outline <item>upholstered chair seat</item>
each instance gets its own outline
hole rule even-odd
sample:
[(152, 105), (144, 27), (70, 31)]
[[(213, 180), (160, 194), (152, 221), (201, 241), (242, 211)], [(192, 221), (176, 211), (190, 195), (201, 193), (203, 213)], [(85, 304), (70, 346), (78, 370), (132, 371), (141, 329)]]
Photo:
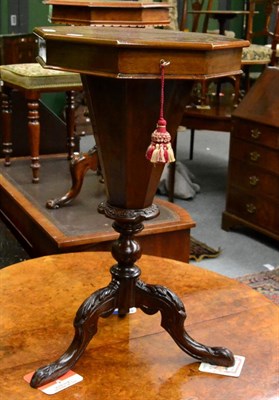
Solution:
[(27, 90), (53, 89), (58, 88), (59, 90), (64, 87), (67, 88), (70, 86), (80, 88), (82, 84), (81, 81), (80, 74), (76, 73), (61, 71), (46, 69), (37, 63), (28, 63), (24, 64), (18, 64), (4, 65), (0, 67), (1, 78), (5, 83), (9, 83)]
[(271, 47), (265, 46), (266, 45), (251, 44), (249, 47), (243, 48), (242, 53), (242, 63), (248, 64), (249, 63), (266, 64), (270, 63), (271, 59), (272, 52)]
[(71, 159), (73, 155), (73, 149), (75, 145), (74, 136), (74, 91), (82, 91), (82, 86), (80, 74), (76, 73), (45, 69), (39, 63), (28, 63), (24, 64), (13, 64), (0, 66), (0, 78), (2, 82), (2, 100), (1, 104), (2, 112), (3, 142), (3, 151), (5, 159), (5, 166), (10, 166), (11, 162), (10, 158), (12, 153), (12, 134), (11, 130), (12, 112), (12, 99), (11, 94), (12, 90), (22, 91), (27, 102), (28, 114), (26, 117), (26, 123), (28, 127), (28, 132), (31, 158), (32, 178), (33, 183), (39, 182), (39, 170), (40, 166), (39, 159), (40, 131), (39, 101), (41, 93), (52, 92), (66, 92), (66, 119), (68, 158)]

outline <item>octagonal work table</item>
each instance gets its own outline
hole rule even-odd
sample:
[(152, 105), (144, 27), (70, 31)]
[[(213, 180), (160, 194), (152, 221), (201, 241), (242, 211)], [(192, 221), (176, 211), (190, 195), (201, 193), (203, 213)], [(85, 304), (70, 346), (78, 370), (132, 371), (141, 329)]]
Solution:
[(149, 315), (161, 311), (161, 324), (181, 349), (196, 359), (219, 365), (230, 366), (234, 364), (234, 357), (230, 350), (220, 347), (209, 347), (197, 342), (184, 330), (185, 310), (181, 300), (165, 286), (147, 284), (140, 280), (140, 268), (135, 264), (141, 255), (141, 248), (134, 236), (143, 229), (143, 221), (155, 218), (160, 211), (153, 201), (164, 165), (163, 163), (153, 164), (144, 157), (159, 116), (161, 93), (161, 60), (166, 61), (164, 88), (164, 114), (167, 121), (167, 128), (173, 138), (182, 117), (194, 80), (210, 76), (214, 77), (241, 74), (240, 67), (242, 49), (248, 42), (222, 36), (151, 29), (95, 27), (59, 27), (36, 28), (35, 32), (39, 38), (39, 58), (42, 65), (50, 68), (73, 71), (81, 73), (106, 188), (107, 201), (99, 205), (99, 211), (114, 220), (113, 227), (120, 235), (112, 247), (112, 254), (117, 263), (111, 267), (111, 281), (107, 286), (96, 291), (84, 301), (78, 310), (74, 321), (75, 333), (72, 343), (63, 355), (52, 363), (37, 370), (32, 377), (31, 386), (36, 387), (56, 379), (73, 367), (96, 332), (99, 317), (109, 317), (117, 307), (120, 316), (125, 316), (133, 306)]

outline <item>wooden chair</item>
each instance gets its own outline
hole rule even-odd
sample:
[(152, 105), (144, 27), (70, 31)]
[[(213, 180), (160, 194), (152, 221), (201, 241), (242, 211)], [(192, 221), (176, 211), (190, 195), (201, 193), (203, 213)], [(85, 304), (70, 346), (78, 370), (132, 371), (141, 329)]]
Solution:
[[(191, 103), (185, 110), (181, 125), (190, 129), (190, 141), (189, 160), (193, 159), (195, 131), (197, 129), (203, 129), (215, 131), (222, 131), (229, 132), (231, 125), (231, 114), (239, 100), (240, 78), (241, 74), (230, 77), (230, 82), (233, 84), (234, 92), (230, 91), (228, 95), (224, 96), (220, 96), (220, 84), (224, 82), (222, 78), (217, 79), (216, 90), (215, 94), (208, 95), (209, 84), (217, 78), (211, 79), (204, 79), (194, 86), (193, 95), (191, 99)], [(183, 3), (182, 17), (179, 24), (180, 30), (185, 30), (188, 21), (188, 29), (194, 32), (201, 31), (205, 34), (208, 30), (208, 27), (210, 15), (201, 12), (204, 8), (208, 11), (212, 10), (214, 4), (212, 0), (196, 0), (192, 1), (184, 0)], [(169, 202), (174, 200), (175, 172), (175, 163), (171, 163), (169, 170)], [(188, 19), (188, 15), (192, 15), (192, 24), (190, 25)], [(173, 145), (174, 153), (176, 153), (176, 139)], [(224, 79), (227, 81), (228, 77)]]
[[(181, 124), (183, 126), (190, 130), (189, 160), (193, 160), (195, 132), (197, 130), (204, 130), (226, 132), (230, 132), (231, 128), (231, 116), (233, 111), (235, 110), (234, 95), (232, 91), (228, 91), (224, 96), (214, 95), (208, 97), (208, 104), (209, 108), (197, 108), (194, 100), (192, 104), (186, 107)], [(175, 170), (176, 167), (175, 162), (170, 164), (169, 171), (169, 184), (168, 201), (174, 202)], [(176, 138), (173, 144), (174, 153), (176, 154), (177, 140)]]
[[(249, 6), (250, 12), (247, 23), (246, 39), (250, 41), (251, 43), (250, 47), (244, 48), (242, 55), (242, 65), (245, 76), (245, 90), (248, 91), (250, 86), (250, 78), (254, 78), (251, 72), (251, 67), (256, 66), (268, 66), (266, 65), (274, 66), (278, 64), (279, 50), (279, 0), (249, 0)], [(264, 19), (263, 24), (260, 28), (256, 30), (257, 22), (257, 18), (262, 16), (264, 14)], [(258, 77), (260, 73), (256, 73), (254, 76)], [(259, 12), (259, 14), (255, 14), (255, 10)]]
[[(243, 14), (243, 39), (249, 40), (251, 43), (250, 47), (244, 47), (242, 57), (242, 65), (244, 72), (244, 93), (248, 91), (250, 78), (253, 74), (250, 73), (252, 66), (256, 66), (277, 65), (279, 54), (279, 47), (278, 43), (279, 39), (279, 0), (247, 0), (244, 4), (244, 8), (243, 13), (247, 12), (247, 15)], [(213, 8), (217, 6), (212, 0), (193, 0), (195, 1), (184, 0), (182, 16), (180, 24), (180, 29), (184, 31), (187, 18), (192, 15), (193, 17), (192, 26), (188, 29), (192, 31), (211, 32), (216, 32), (208, 30), (210, 18), (216, 18)], [(208, 81), (201, 82), (200, 103), (205, 104)], [(236, 103), (239, 99), (240, 80), (239, 77), (230, 77), (235, 86), (236, 98)], [(238, 15), (241, 16), (241, 10), (236, 11), (234, 9), (231, 14), (224, 14), (224, 18), (231, 18)], [(222, 32), (218, 33), (229, 34), (222, 27)], [(210, 14), (202, 14), (208, 12), (213, 12)], [(230, 10), (224, 11), (230, 13)], [(203, 20), (201, 24), (201, 17)], [(258, 78), (259, 72), (256, 76)]]
[(82, 91), (82, 84), (79, 74), (67, 72), (43, 69), (38, 63), (24, 63), (22, 64), (1, 65), (0, 70), (0, 77), (2, 81), (2, 100), (1, 104), (2, 114), (3, 142), (4, 166), (11, 166), (12, 142), (12, 98), (11, 94), (13, 90), (17, 90), (23, 93), (27, 103), (28, 111), (25, 122), (28, 126), (28, 132), (31, 158), (32, 178), (33, 183), (39, 183), (39, 171), (40, 165), (39, 161), (40, 129), (39, 100), (42, 93), (51, 92), (66, 92), (66, 118), (68, 159), (71, 159), (73, 155), (73, 149), (75, 145), (74, 140), (74, 91)]
[[(204, 9), (211, 10), (213, 5), (213, 0), (192, 0), (194, 1), (183, 0), (181, 19), (179, 25), (179, 29), (182, 31), (188, 30), (192, 32), (196, 32), (200, 31), (204, 33), (207, 31), (209, 18), (208, 15), (204, 15), (203, 18), (200, 12)], [(192, 22), (190, 22), (190, 14), (192, 17)]]
[(35, 62), (36, 57), (38, 52), (38, 45), (37, 40), (34, 34), (30, 33), (18, 34), (0, 34), (0, 65), (8, 64), (25, 63)]
[[(234, 32), (225, 30), (224, 25), (227, 19), (231, 19), (238, 14), (227, 14), (227, 10), (222, 10), (224, 13), (215, 15), (213, 10), (218, 6), (217, 1), (211, 0), (183, 0), (182, 15), (179, 25), (180, 31), (188, 30), (192, 32), (196, 32), (220, 34), (225, 34), (228, 36), (234, 36)], [(220, 93), (221, 84), (224, 80), (226, 82), (229, 80), (234, 85), (235, 91), (235, 95), (234, 99), (236, 104), (238, 103), (240, 90), (240, 80), (241, 76), (239, 74), (230, 77), (226, 77), (225, 80), (221, 78), (217, 78), (218, 85), (217, 86), (217, 92)], [(211, 82), (216, 80), (216, 78), (206, 78), (199, 82), (200, 91), (199, 102), (202, 106), (206, 106), (206, 98), (208, 87)], [(219, 27), (217, 30), (209, 30), (209, 24), (210, 18), (217, 18)]]

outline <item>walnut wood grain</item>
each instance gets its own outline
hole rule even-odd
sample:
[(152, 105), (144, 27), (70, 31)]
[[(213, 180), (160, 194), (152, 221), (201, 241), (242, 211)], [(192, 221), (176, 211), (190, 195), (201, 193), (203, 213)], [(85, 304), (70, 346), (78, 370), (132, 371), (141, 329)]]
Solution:
[[(58, 27), (35, 28), (34, 32), (40, 36), (40, 52), (41, 62), (52, 68), (63, 69), (100, 76), (114, 77), (120, 79), (126, 78), (143, 79), (159, 78), (158, 73), (158, 60), (162, 59), (171, 60), (171, 64), (165, 73), (165, 79), (185, 79), (189, 80), (201, 78), (205, 75), (214, 77), (240, 74), (240, 63), (242, 48), (249, 45), (249, 41), (227, 38), (223, 36), (195, 33), (189, 33), (152, 29), (140, 30), (136, 28), (132, 28), (127, 31), (120, 28), (105, 27), (101, 28), (72, 26), (70, 34), (67, 26), (56, 26)], [(75, 50), (88, 56), (85, 57), (72, 57)], [(61, 46), (63, 46), (63, 57), (61, 57)]]
[[(240, 378), (218, 376), (199, 372), (199, 363), (181, 351), (161, 328), (159, 313), (149, 317), (139, 310), (123, 319), (114, 316), (100, 320), (100, 334), (95, 337), (74, 369), (85, 379), (76, 385), (55, 395), (57, 399), (73, 400), (78, 398), (102, 400), (114, 396), (123, 399), (131, 398), (138, 400), (145, 398), (152, 400), (160, 398), (172, 400), (198, 399), (211, 398), (215, 400), (248, 400), (274, 400), (278, 392), (278, 354), (276, 350), (278, 339), (278, 307), (252, 289), (236, 281), (198, 267), (170, 260), (155, 257), (143, 256), (139, 262), (144, 280), (168, 285), (185, 303), (187, 313), (186, 326), (190, 333), (207, 344), (229, 344), (236, 354), (245, 356), (246, 360)], [(72, 336), (72, 323), (75, 312), (83, 299), (95, 289), (107, 285), (107, 269), (114, 261), (109, 253), (84, 253), (46, 256), (17, 264), (1, 270), (1, 309), (0, 330), (2, 350), (1, 371), (1, 400), (45, 399), (45, 394), (32, 388), (23, 380), (23, 376), (62, 352)]]

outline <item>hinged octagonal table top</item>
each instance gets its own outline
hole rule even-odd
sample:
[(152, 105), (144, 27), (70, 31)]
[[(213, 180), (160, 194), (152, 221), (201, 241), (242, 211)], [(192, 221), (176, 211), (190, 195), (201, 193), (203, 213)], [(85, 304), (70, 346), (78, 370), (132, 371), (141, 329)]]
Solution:
[(170, 65), (167, 69), (165, 75), (166, 79), (198, 79), (205, 76), (225, 76), (240, 73), (242, 48), (249, 45), (248, 41), (230, 38), (224, 36), (195, 33), (189, 33), (159, 29), (117, 28), (113, 27), (67, 26), (49, 27), (35, 28), (34, 32), (39, 36), (39, 54), (40, 62), (52, 68), (69, 70), (82, 73), (120, 78), (150, 78), (159, 77), (158, 60), (163, 59), (170, 61)]

